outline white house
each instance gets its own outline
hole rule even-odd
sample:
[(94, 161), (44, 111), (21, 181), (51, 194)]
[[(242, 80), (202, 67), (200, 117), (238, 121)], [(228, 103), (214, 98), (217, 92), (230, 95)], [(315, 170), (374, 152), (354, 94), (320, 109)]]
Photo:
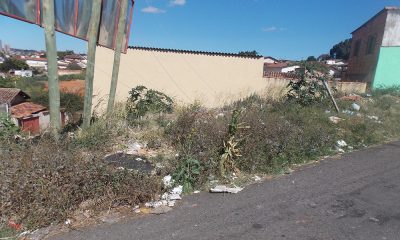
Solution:
[(47, 70), (47, 60), (46, 58), (34, 57), (28, 57), (22, 56), (21, 59), (26, 61), (26, 63), (30, 66), (28, 67), (35, 68), (43, 68)]
[(33, 74), (32, 70), (15, 70), (14, 73), (15, 76), (28, 77), (32, 77), (33, 75)]

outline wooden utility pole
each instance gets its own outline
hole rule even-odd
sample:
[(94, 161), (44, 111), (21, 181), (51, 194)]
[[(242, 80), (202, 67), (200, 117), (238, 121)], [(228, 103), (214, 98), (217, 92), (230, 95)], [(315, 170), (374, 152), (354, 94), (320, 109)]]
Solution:
[(88, 44), (87, 65), (85, 83), (85, 96), (84, 101), (83, 124), (83, 128), (86, 128), (90, 126), (90, 122), (92, 115), (92, 109), (93, 87), (94, 72), (96, 49), (97, 41), (98, 37), (101, 8), (101, 4), (102, 0), (93, 0), (90, 24), (89, 28), (88, 37)]
[(45, 32), (46, 50), (47, 59), (48, 63), (47, 65), (48, 77), (49, 99), (50, 113), (50, 123), (54, 136), (58, 139), (58, 132), (61, 127), (60, 106), (60, 95), (58, 77), (57, 50), (56, 46), (55, 27), (55, 15), (54, 0), (43, 0), (43, 24)]
[(112, 77), (109, 96), (108, 102), (107, 113), (109, 114), (113, 111), (115, 99), (116, 91), (118, 80), (120, 61), (121, 54), (124, 35), (124, 31), (126, 26), (126, 17), (128, 5), (128, 0), (121, 0), (120, 3), (120, 12), (118, 25), (118, 29), (116, 43), (114, 57), (114, 61), (113, 68)]

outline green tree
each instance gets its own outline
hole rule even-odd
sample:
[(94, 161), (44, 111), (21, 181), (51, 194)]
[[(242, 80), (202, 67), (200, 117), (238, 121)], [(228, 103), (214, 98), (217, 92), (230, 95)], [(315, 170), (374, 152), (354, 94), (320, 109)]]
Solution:
[(14, 58), (8, 58), (10, 59), (6, 59), (1, 65), (0, 63), (0, 71), (3, 72), (7, 72), (11, 70), (18, 70), (29, 69), (29, 65), (23, 60), (18, 59)]
[(254, 57), (258, 56), (258, 52), (254, 50), (252, 51), (242, 51), (238, 53), (239, 55), (246, 56), (254, 56)]
[(82, 70), (82, 67), (77, 64), (78, 63), (72, 62), (68, 64), (67, 69), (72, 70)]
[(352, 39), (347, 39), (343, 41), (335, 45), (334, 45), (330, 51), (330, 57), (333, 59), (341, 59), (348, 60), (350, 56), (351, 49)]
[(66, 55), (71, 55), (75, 54), (73, 50), (68, 50), (64, 51), (58, 51), (57, 54), (59, 59), (62, 60), (63, 60)]
[(325, 61), (330, 59), (330, 54), (324, 54), (320, 55), (317, 59), (319, 61)]
[(0, 88), (14, 88), (15, 86), (14, 80), (13, 82), (11, 78), (4, 78), (0, 77)]
[(318, 60), (314, 57), (316, 56), (309, 56), (307, 59), (307, 61), (314, 61), (314, 62)]

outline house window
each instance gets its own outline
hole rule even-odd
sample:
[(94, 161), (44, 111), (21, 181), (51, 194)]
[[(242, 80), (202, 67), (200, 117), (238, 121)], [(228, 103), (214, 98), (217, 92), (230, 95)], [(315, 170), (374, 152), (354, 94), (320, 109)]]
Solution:
[(361, 45), (361, 40), (357, 40), (355, 43), (355, 45), (353, 55), (355, 57), (357, 57), (359, 54), (360, 49)]
[(367, 46), (366, 55), (373, 54), (375, 49), (376, 41), (376, 37), (371, 35), (371, 36), (368, 37), (368, 41)]

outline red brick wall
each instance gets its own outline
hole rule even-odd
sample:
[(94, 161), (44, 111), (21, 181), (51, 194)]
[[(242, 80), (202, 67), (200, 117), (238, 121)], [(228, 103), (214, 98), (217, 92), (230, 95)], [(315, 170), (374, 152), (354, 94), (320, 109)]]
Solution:
[[(379, 54), (380, 47), (382, 44), (387, 16), (387, 11), (384, 11), (370, 20), (368, 23), (357, 30), (353, 33), (353, 37), (350, 57), (348, 70), (346, 76), (346, 80), (351, 81), (357, 81), (371, 83), (373, 79), (376, 67)], [(375, 36), (376, 40), (373, 54), (367, 54), (367, 48), (369, 36)], [(361, 44), (359, 50), (358, 56), (354, 56), (355, 46), (358, 40), (361, 40)]]

